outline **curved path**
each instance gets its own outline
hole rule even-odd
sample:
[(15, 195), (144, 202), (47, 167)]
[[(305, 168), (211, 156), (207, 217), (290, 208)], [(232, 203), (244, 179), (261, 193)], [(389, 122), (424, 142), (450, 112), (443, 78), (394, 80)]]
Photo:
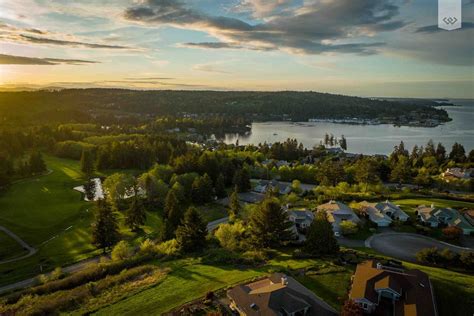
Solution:
[(27, 258), (33, 255), (37, 252), (37, 249), (31, 246), (24, 241), (18, 236), (6, 228), (2, 226), (0, 226), (0, 231), (4, 232), (13, 239), (19, 244), (26, 250), (28, 251), (28, 254), (22, 256), (0, 261), (0, 264), (10, 263), (13, 262)]
[(474, 249), (456, 246), (427, 237), (422, 235), (406, 233), (397, 233), (383, 233), (374, 235), (367, 239), (365, 243), (366, 247), (372, 248), (381, 253), (395, 258), (401, 260), (416, 262), (416, 253), (422, 249), (435, 247), (439, 249), (447, 248), (457, 253), (468, 250), (474, 250)]

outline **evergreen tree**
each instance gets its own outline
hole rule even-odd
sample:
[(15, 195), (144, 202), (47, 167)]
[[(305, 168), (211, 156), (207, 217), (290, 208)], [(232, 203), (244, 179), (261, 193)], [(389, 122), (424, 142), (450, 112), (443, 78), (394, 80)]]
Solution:
[(34, 152), (30, 155), (29, 164), (29, 169), (30, 173), (35, 174), (41, 173), (46, 171), (47, 169), (46, 165), (42, 157), (41, 153), (37, 151), (38, 152)]
[(207, 230), (207, 226), (198, 212), (196, 208), (190, 206), (184, 215), (182, 222), (178, 227), (176, 231), (176, 239), (181, 249), (185, 252), (190, 252), (200, 250), (205, 246), (206, 240)]
[(427, 144), (425, 148), (425, 156), (436, 156), (436, 152), (435, 147), (433, 140), (430, 139)]
[(469, 153), (468, 157), (468, 161), (472, 163), (474, 163), (474, 149), (472, 149)]
[(292, 225), (288, 218), (288, 214), (286, 212), (281, 206), (277, 199), (273, 198), (267, 198), (260, 204), (258, 208), (253, 211), (250, 216), (249, 222), (251, 242), (255, 247), (276, 247), (281, 245), (286, 241), (290, 240), (294, 236), (290, 229)]
[(164, 213), (165, 227), (162, 237), (163, 240), (168, 240), (174, 238), (176, 229), (181, 221), (182, 215), (181, 207), (174, 191), (175, 190), (170, 190), (167, 195), (165, 201)]
[(339, 143), (342, 149), (345, 151), (347, 150), (347, 141), (344, 135), (342, 135), (340, 140)]
[(339, 247), (336, 239), (334, 235), (333, 229), (331, 224), (328, 220), (325, 211), (321, 211), (316, 214), (316, 216), (314, 220), (310, 226), (307, 233), (307, 238), (305, 244), (305, 249), (309, 254), (317, 256), (337, 253), (339, 251)]
[(94, 170), (94, 160), (92, 152), (89, 150), (83, 150), (82, 153), (80, 162), (81, 170), (87, 177), (89, 177), (93, 174)]
[(411, 171), (408, 159), (406, 156), (400, 156), (398, 162), (394, 165), (396, 166), (392, 169), (391, 176), (391, 180), (394, 181), (401, 183), (406, 182), (410, 179)]
[(118, 223), (116, 217), (106, 199), (101, 199), (96, 202), (95, 211), (95, 217), (94, 221), (92, 225), (92, 243), (98, 248), (102, 248), (104, 253), (114, 245), (118, 242), (119, 238)]
[(436, 151), (436, 158), (439, 164), (443, 164), (446, 159), (446, 150), (444, 146), (440, 143), (438, 143)]
[(237, 217), (239, 214), (241, 210), (241, 205), (240, 205), (238, 193), (236, 187), (229, 198), (229, 215), (230, 221), (234, 221)]
[(452, 151), (450, 152), (449, 157), (450, 159), (456, 161), (454, 162), (460, 163), (464, 162), (466, 160), (465, 151), (464, 147), (460, 144), (456, 142), (452, 147)]
[(145, 209), (142, 202), (137, 195), (136, 193), (135, 195), (132, 199), (132, 202), (129, 208), (126, 213), (126, 217), (125, 221), (128, 227), (133, 231), (137, 231), (139, 227), (140, 226), (145, 224), (146, 218), (146, 214)]
[(251, 187), (250, 180), (250, 175), (248, 170), (245, 166), (239, 170), (236, 171), (234, 176), (233, 183), (237, 188), (239, 192), (245, 192), (249, 191)]
[(355, 179), (360, 183), (365, 183), (366, 185), (365, 189), (367, 192), (367, 186), (370, 184), (374, 184), (380, 181), (377, 170), (377, 165), (375, 161), (369, 158), (360, 158), (355, 164)]
[(89, 179), (84, 186), (84, 192), (86, 197), (88, 201), (93, 201), (95, 197), (96, 189), (96, 184), (94, 180), (90, 179)]
[(215, 186), (215, 192), (216, 196), (220, 198), (225, 197), (227, 193), (226, 190), (225, 185), (225, 181), (224, 177), (222, 173), (220, 173), (216, 181)]

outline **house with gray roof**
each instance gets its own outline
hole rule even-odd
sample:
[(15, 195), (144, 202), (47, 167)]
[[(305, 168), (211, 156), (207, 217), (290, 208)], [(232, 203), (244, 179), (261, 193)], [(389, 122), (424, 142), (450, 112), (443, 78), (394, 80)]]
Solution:
[(336, 201), (332, 200), (327, 203), (318, 206), (316, 211), (322, 211), (326, 212), (328, 220), (333, 226), (333, 230), (336, 234), (340, 234), (341, 230), (340, 227), (340, 223), (344, 221), (351, 221), (356, 224), (360, 224), (360, 219), (350, 207), (343, 203)]
[(291, 185), (287, 183), (283, 183), (276, 180), (259, 180), (257, 184), (254, 188), (253, 191), (260, 193), (265, 193), (269, 191), (270, 190), (277, 189), (279, 193), (283, 195), (291, 192)]
[(422, 205), (417, 207), (415, 212), (419, 221), (432, 227), (437, 227), (441, 224), (442, 225), (453, 227), (457, 227), (462, 230), (464, 235), (468, 235), (474, 233), (474, 226), (471, 225), (467, 219), (460, 214), (457, 210), (450, 208), (438, 208), (433, 205), (429, 206)]
[(394, 220), (399, 220), (404, 222), (408, 220), (409, 216), (398, 206), (386, 200), (385, 202), (370, 203), (366, 201), (360, 203), (362, 212), (368, 215), (369, 219), (380, 227), (386, 227), (390, 225)]

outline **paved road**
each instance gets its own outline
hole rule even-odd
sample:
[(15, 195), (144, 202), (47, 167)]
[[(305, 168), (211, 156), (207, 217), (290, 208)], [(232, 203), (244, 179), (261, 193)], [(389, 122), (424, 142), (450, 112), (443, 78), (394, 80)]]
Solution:
[(395, 258), (401, 260), (416, 262), (416, 253), (422, 249), (435, 247), (439, 249), (447, 248), (458, 253), (465, 250), (474, 250), (474, 249), (455, 246), (421, 235), (405, 233), (382, 233), (371, 236), (366, 242), (366, 246), (372, 248), (381, 253)]
[(225, 217), (220, 219), (207, 223), (207, 230), (208, 232), (212, 232), (215, 229), (221, 224), (226, 223), (229, 221), (229, 217)]
[(37, 249), (29, 245), (18, 236), (6, 228), (7, 227), (0, 226), (0, 231), (3, 231), (18, 243), (26, 250), (28, 251), (28, 254), (22, 256), (0, 261), (0, 264), (2, 264), (14, 262), (23, 259), (27, 258), (33, 255), (37, 252)]

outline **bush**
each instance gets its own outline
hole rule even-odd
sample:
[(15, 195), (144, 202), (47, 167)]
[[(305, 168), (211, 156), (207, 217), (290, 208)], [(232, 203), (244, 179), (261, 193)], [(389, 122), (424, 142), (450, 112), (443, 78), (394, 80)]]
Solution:
[(111, 256), (113, 261), (122, 261), (127, 259), (131, 257), (132, 255), (132, 250), (127, 242), (122, 240), (116, 245), (114, 247), (111, 253)]
[(463, 233), (462, 229), (458, 227), (454, 226), (450, 226), (443, 229), (442, 230), (443, 235), (446, 240), (455, 241), (459, 241)]
[(176, 239), (172, 239), (161, 243), (156, 246), (156, 250), (158, 254), (169, 256), (177, 255), (179, 252), (179, 247), (178, 243)]
[(156, 246), (154, 242), (149, 239), (145, 239), (147, 240), (142, 241), (139, 247), (139, 251), (141, 254), (148, 255), (152, 255), (156, 253)]
[(342, 221), (339, 226), (340, 226), (342, 234), (345, 235), (355, 234), (358, 230), (358, 228), (357, 224), (351, 221)]
[(464, 251), (460, 253), (460, 255), (459, 259), (461, 263), (466, 269), (470, 270), (474, 270), (474, 252), (470, 251)]

